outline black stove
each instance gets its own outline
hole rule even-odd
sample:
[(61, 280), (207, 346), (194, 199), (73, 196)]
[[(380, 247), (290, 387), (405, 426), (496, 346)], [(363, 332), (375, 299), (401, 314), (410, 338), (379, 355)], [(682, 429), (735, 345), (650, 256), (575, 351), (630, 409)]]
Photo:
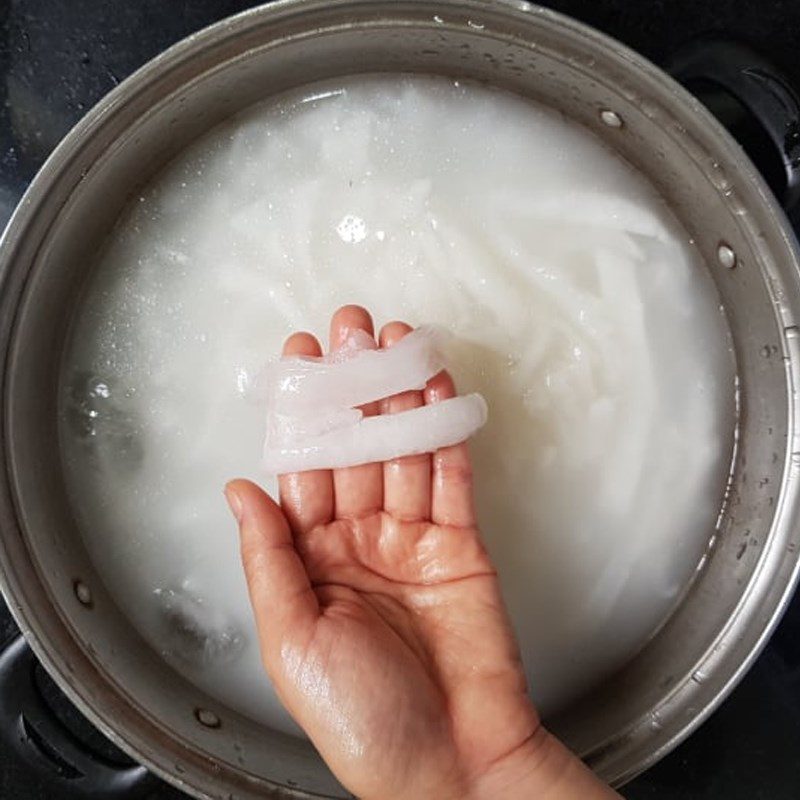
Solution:
[[(140, 65), (176, 41), (206, 25), (256, 4), (241, 0), (0, 0), (0, 229), (4, 225), (33, 175), (56, 144), (93, 104)], [(798, 594), (765, 651), (734, 693), (700, 730), (664, 760), (625, 788), (628, 800), (746, 800), (798, 800), (800, 796), (800, 598)], [(101, 800), (179, 800), (186, 796), (155, 778), (116, 749), (71, 706), (28, 651), (6, 607), (0, 599), (0, 800)], [(669, 0), (556, 0), (543, 3), (599, 28), (666, 67), (689, 61), (712, 40), (742, 44), (770, 61), (800, 93), (800, 4), (795, 0)], [(709, 91), (702, 99), (724, 119), (780, 193), (781, 172), (760, 127)], [(800, 202), (789, 216), (800, 235)], [(797, 138), (793, 155), (800, 160), (800, 129), (786, 132)], [(701, 82), (692, 87), (701, 94), (709, 88)]]

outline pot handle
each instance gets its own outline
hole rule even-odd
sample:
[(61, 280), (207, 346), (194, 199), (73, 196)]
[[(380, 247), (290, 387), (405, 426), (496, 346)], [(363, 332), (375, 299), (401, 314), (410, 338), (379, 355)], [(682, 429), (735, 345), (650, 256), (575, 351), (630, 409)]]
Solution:
[(36, 683), (34, 673), (38, 662), (21, 634), (0, 653), (0, 739), (40, 775), (46, 776), (59, 796), (69, 793), (70, 797), (116, 800), (134, 800), (153, 790), (158, 781), (143, 767), (133, 763), (115, 763), (90, 748), (53, 713)]
[(730, 42), (696, 40), (677, 52), (666, 66), (668, 72), (698, 98), (728, 129), (739, 142), (758, 168), (785, 209), (789, 211), (800, 202), (800, 99), (787, 81), (775, 67), (745, 46)]

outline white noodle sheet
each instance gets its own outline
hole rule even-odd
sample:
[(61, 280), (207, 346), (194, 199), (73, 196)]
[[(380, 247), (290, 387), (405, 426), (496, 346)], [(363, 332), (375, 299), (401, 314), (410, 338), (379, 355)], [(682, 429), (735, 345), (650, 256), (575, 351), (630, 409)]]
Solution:
[(476, 432), (487, 420), (487, 407), (482, 395), (472, 394), (398, 413), (365, 418), (357, 407), (405, 391), (423, 389), (428, 381), (444, 368), (443, 332), (431, 326), (423, 326), (410, 333), (389, 349), (376, 349), (371, 337), (354, 332), (340, 349), (324, 357), (285, 357), (269, 367), (265, 375), (267, 402), (267, 428), (263, 454), (263, 466), (269, 473), (278, 474), (325, 468), (338, 468), (429, 452), (464, 441)]

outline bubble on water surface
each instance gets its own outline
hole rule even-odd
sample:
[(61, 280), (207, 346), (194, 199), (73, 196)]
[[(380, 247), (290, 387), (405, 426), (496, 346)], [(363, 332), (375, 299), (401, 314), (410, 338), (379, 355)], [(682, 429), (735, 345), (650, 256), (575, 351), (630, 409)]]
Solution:
[(367, 235), (367, 229), (365, 221), (361, 218), (350, 214), (343, 216), (336, 229), (339, 236), (343, 242), (355, 244), (364, 240)]

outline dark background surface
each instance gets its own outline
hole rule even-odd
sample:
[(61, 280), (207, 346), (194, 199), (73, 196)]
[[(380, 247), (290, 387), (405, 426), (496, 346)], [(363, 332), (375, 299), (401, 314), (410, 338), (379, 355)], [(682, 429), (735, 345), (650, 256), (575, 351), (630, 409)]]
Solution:
[[(0, 0), (0, 226), (4, 225), (29, 181), (58, 141), (93, 104), (139, 66), (182, 37), (225, 16), (256, 4), (239, 0)], [(675, 752), (624, 789), (629, 800), (692, 798), (700, 800), (797, 800), (800, 796), (800, 601), (796, 600), (764, 653), (736, 691), (707, 723)], [(720, 37), (748, 44), (783, 70), (796, 89), (800, 89), (800, 1), (710, 0), (703, 2), (684, 0), (566, 0), (547, 4), (611, 34), (663, 66), (686, 41)], [(54, 784), (53, 769), (33, 771), (0, 739), (0, 800), (71, 800), (88, 796), (77, 791), (79, 779)], [(185, 796), (154, 780), (137, 795), (148, 800), (176, 800)], [(17, 630), (0, 601), (0, 646), (16, 636)], [(62, 715), (73, 728), (82, 726), (78, 715), (62, 710)]]

